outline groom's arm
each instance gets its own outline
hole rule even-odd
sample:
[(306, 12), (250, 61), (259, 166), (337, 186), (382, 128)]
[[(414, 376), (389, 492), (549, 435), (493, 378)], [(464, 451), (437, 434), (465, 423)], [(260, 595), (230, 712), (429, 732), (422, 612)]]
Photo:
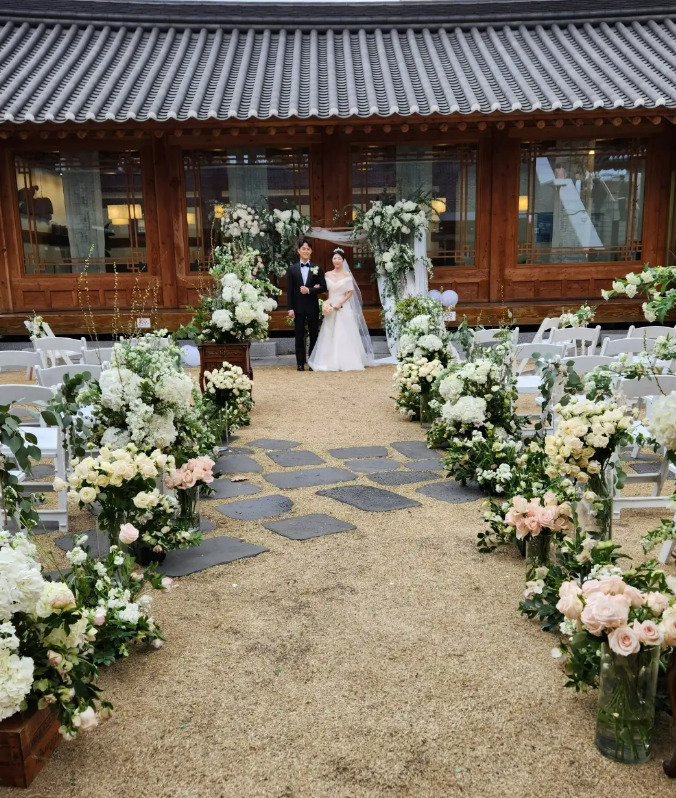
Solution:
[(287, 296), (287, 308), (289, 313), (295, 313), (294, 301), (295, 299), (295, 286), (293, 274), (293, 269), (290, 267), (287, 272), (286, 280)]
[(309, 290), (312, 295), (316, 295), (327, 292), (327, 286), (325, 277), (323, 272), (320, 267), (318, 273), (312, 280), (312, 285)]

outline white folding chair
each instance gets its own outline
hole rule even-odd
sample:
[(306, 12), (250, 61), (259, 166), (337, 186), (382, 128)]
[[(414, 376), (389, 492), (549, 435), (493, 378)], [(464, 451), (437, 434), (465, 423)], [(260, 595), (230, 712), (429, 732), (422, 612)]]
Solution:
[(577, 374), (581, 376), (589, 373), (599, 366), (610, 366), (615, 362), (615, 358), (598, 355), (586, 355), (575, 357), (565, 358), (565, 363), (573, 363), (572, 368)]
[(83, 339), (79, 339), (60, 337), (50, 337), (33, 340), (33, 345), (35, 350), (40, 356), (43, 368), (47, 368), (63, 364), (71, 365), (75, 362), (79, 362), (82, 356)]
[(73, 365), (56, 366), (49, 368), (44, 368), (36, 367), (36, 378), (39, 385), (49, 387), (58, 386), (62, 384), (65, 376), (73, 377), (77, 374), (88, 372), (91, 376), (93, 380), (98, 380), (101, 373), (101, 365), (96, 365), (79, 364)]
[[(0, 405), (17, 404), (18, 408), (13, 408), (13, 413), (20, 417), (23, 425), (44, 425), (40, 413), (42, 404), (53, 398), (54, 394), (50, 388), (35, 385), (19, 384), (5, 384), (0, 386)], [(28, 411), (22, 413), (21, 407), (30, 407)]]
[(531, 343), (537, 343), (541, 341), (548, 342), (551, 335), (551, 331), (558, 328), (560, 321), (560, 317), (545, 317), (541, 323)]
[[(500, 342), (501, 339), (497, 337), (499, 333), (503, 333), (503, 328), (493, 328), (489, 329), (480, 329), (475, 331), (475, 335), (474, 342), (476, 346), (485, 346)], [(518, 342), (519, 328), (517, 327), (511, 330), (511, 341), (515, 346)]]
[(537, 343), (521, 344), (516, 347), (514, 361), (518, 392), (525, 394), (540, 394), (541, 374), (533, 363), (534, 374), (524, 374), (529, 362), (537, 355), (564, 356), (564, 344), (551, 344), (544, 342)]
[(669, 336), (674, 337), (676, 334), (676, 327), (671, 327), (656, 325), (637, 327), (631, 325), (628, 329), (627, 338), (656, 339), (656, 338)]
[(102, 366), (104, 362), (110, 362), (114, 348), (112, 347), (83, 348), (82, 353), (82, 364)]
[(606, 336), (603, 340), (600, 352), (601, 356), (608, 356), (612, 357), (622, 354), (634, 355), (646, 352), (651, 352), (654, 347), (655, 339), (650, 338), (643, 340), (639, 338), (626, 338), (612, 339)]
[(35, 350), (4, 350), (0, 352), (0, 371), (10, 371), (22, 369), (26, 368), (26, 379), (33, 379), (33, 369), (41, 363), (39, 355)]
[(566, 346), (566, 354), (574, 357), (591, 355), (595, 354), (596, 348), (599, 338), (601, 329), (600, 324), (594, 328), (589, 328), (581, 327), (573, 328), (553, 329), (550, 334), (549, 343), (564, 343)]

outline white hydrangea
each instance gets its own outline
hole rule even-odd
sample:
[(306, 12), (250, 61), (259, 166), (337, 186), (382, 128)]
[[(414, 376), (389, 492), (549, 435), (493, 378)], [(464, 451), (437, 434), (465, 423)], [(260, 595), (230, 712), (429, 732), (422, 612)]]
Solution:
[(155, 393), (158, 399), (171, 404), (186, 405), (191, 404), (193, 400), (193, 392), (195, 388), (195, 384), (188, 374), (179, 372), (169, 372), (162, 375), (155, 388)]
[(212, 322), (219, 328), (225, 331), (231, 330), (233, 326), (233, 317), (229, 310), (225, 309), (217, 309), (212, 315)]
[(129, 601), (122, 609), (118, 611), (117, 615), (121, 620), (130, 624), (135, 625), (138, 623), (141, 613), (138, 604)]
[(19, 711), (22, 702), (31, 691), (33, 682), (34, 663), (31, 657), (22, 657), (5, 649), (0, 649), (0, 721), (13, 715)]
[(651, 433), (660, 444), (670, 451), (676, 451), (676, 391), (664, 396), (656, 400), (653, 406), (651, 416), (647, 419), (646, 424)]
[(109, 447), (112, 449), (116, 449), (125, 448), (131, 441), (129, 430), (123, 430), (116, 427), (109, 427), (103, 434), (101, 442), (102, 446)]
[(15, 612), (33, 613), (42, 593), (45, 582), (42, 575), (35, 548), (23, 534), (18, 534), (13, 537), (4, 540), (0, 546), (0, 621), (8, 621)]
[(482, 398), (469, 396), (461, 396), (456, 403), (446, 403), (442, 408), (442, 417), (447, 421), (464, 424), (482, 424), (486, 419), (485, 413), (487, 405), (486, 401)]

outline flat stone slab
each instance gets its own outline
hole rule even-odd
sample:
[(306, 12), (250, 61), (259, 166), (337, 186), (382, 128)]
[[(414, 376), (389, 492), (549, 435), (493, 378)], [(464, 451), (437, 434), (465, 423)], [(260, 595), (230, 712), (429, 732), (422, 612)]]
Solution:
[(292, 449), (300, 445), (300, 442), (276, 439), (261, 438), (247, 443), (251, 446), (268, 450), (285, 450)]
[(243, 520), (256, 520), (283, 515), (291, 510), (293, 503), (288, 497), (275, 495), (252, 499), (242, 500), (218, 506), (217, 510), (227, 517)]
[(385, 457), (389, 454), (386, 446), (362, 446), (360, 447), (347, 447), (330, 449), (329, 454), (338, 459), (365, 458), (372, 458)]
[(292, 489), (325, 485), (354, 480), (357, 475), (345, 469), (332, 467), (324, 467), (326, 468), (309, 469), (285, 472), (273, 472), (265, 475), (265, 479), (280, 489)]
[[(247, 455), (254, 454), (254, 450), (250, 448), (246, 447), (238, 446), (228, 446), (228, 453), (237, 454), (245, 454)], [(224, 444), (219, 448), (225, 449)]]
[(403, 497), (396, 493), (379, 488), (361, 485), (331, 488), (323, 491), (318, 491), (317, 495), (328, 497), (366, 511), (377, 512), (384, 512), (419, 506), (419, 502)]
[(655, 473), (659, 471), (660, 465), (659, 461), (657, 459), (656, 461), (646, 462), (634, 462), (628, 463), (633, 471), (639, 474)]
[(264, 527), (276, 533), (293, 540), (305, 540), (320, 536), (338, 533), (355, 529), (355, 526), (325, 514), (311, 514), (263, 524)]
[(256, 556), (269, 550), (264, 547), (244, 542), (240, 539), (222, 536), (205, 539), (198, 547), (169, 551), (164, 561), (158, 566), (158, 570), (171, 577), (179, 577), (202, 571), (212, 567), (242, 559)]
[(404, 463), (405, 467), (412, 470), (443, 470), (443, 466), (440, 459), (426, 459), (422, 460), (409, 461)]
[(464, 486), (457, 482), (451, 479), (446, 479), (444, 482), (440, 482), (418, 488), (416, 492), (438, 500), (453, 504), (469, 502), (484, 498), (484, 494), (478, 487), (472, 486)]
[(293, 449), (295, 450), (283, 450), (269, 451), (266, 455), (278, 465), (284, 467), (293, 467), (313, 465), (322, 465), (326, 461), (313, 452), (305, 450)]
[(429, 458), (432, 450), (428, 448), (424, 441), (414, 440), (412, 441), (403, 441), (392, 443), (392, 447), (405, 456), (411, 459), (418, 460)]
[(380, 485), (395, 486), (411, 484), (433, 480), (437, 480), (442, 478), (442, 474), (430, 471), (415, 470), (413, 471), (406, 471), (386, 472), (370, 476), (371, 481), (375, 482)]
[[(59, 531), (59, 523), (55, 520), (44, 520), (40, 519), (33, 530), (33, 534), (39, 535), (42, 534), (47, 534)], [(13, 519), (8, 518), (6, 527), (7, 531), (14, 532), (18, 530), (17, 526)]]
[(226, 499), (249, 495), (253, 495), (260, 492), (261, 488), (254, 485), (247, 481), (240, 481), (234, 482), (227, 478), (220, 478), (213, 481), (209, 486), (216, 492), (202, 498), (203, 500)]
[(202, 515), (200, 518), (200, 530), (203, 532), (209, 532), (217, 529), (217, 524)]
[(246, 455), (236, 454), (231, 454), (220, 457), (217, 461), (214, 470), (220, 473), (232, 474), (245, 473), (257, 473), (263, 471), (263, 467), (254, 460)]
[(42, 465), (34, 465), (31, 470), (31, 477), (29, 478), (40, 479), (48, 477), (55, 477), (55, 469), (53, 465), (44, 464)]
[(346, 467), (360, 473), (372, 473), (388, 471), (394, 471), (402, 464), (398, 461), (387, 458), (377, 458), (375, 459), (360, 459), (348, 461), (344, 463)]
[[(109, 553), (110, 547), (108, 536), (104, 534), (97, 535), (96, 529), (89, 529), (77, 534), (84, 534), (89, 537), (85, 545), (89, 550), (91, 557), (97, 557), (104, 556)], [(72, 536), (69, 534), (55, 539), (55, 544), (64, 551), (71, 551), (73, 547)]]

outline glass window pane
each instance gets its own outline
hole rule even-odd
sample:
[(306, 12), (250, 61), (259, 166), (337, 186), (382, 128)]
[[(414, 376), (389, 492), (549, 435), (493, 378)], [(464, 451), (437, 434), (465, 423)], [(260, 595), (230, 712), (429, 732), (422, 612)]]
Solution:
[(82, 273), (86, 268), (89, 273), (146, 271), (147, 266), (140, 155), (136, 152), (65, 151), (61, 152), (16, 154), (15, 161), (19, 210), (23, 242), (26, 273)]
[[(428, 254), (435, 266), (470, 266), (475, 264), (477, 150), (475, 146), (413, 145), (398, 145), (387, 147), (373, 146), (354, 148), (352, 156), (352, 188), (354, 204), (366, 208), (373, 201), (387, 196), (405, 199), (418, 191), (432, 194), (434, 211), (428, 235)], [(368, 262), (368, 254), (355, 248), (355, 259), (359, 257)]]
[(296, 208), (306, 215), (310, 215), (310, 190), (309, 149), (290, 148), (266, 148), (187, 152), (184, 157), (190, 271), (198, 271), (206, 265), (211, 249), (212, 241), (218, 244), (218, 232), (210, 217), (214, 204), (241, 203), (253, 206), (283, 209), (289, 207)]
[(518, 262), (525, 264), (636, 261), (641, 259), (645, 171), (645, 148), (640, 142), (632, 140), (592, 140), (584, 140), (532, 143), (522, 145), (518, 211), (519, 215), (519, 239)]

